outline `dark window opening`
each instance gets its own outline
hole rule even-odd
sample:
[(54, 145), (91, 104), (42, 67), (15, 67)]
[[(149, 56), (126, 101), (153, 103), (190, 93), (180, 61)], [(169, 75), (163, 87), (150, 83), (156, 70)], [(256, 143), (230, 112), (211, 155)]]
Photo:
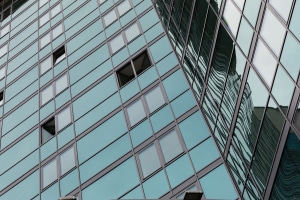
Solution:
[(60, 47), (57, 51), (53, 53), (53, 61), (54, 65), (58, 63), (65, 58), (65, 49), (63, 45), (62, 47)]
[[(119, 86), (121, 87), (123, 86), (132, 80), (138, 75), (144, 71), (151, 66), (151, 63), (147, 53), (147, 51), (144, 52), (135, 58), (133, 59), (132, 63), (130, 62), (126, 64), (126, 65), (116, 72), (118, 78)], [(132, 65), (133, 62), (133, 67)]]
[(42, 139), (41, 143), (43, 144), (49, 140), (54, 136), (56, 131), (55, 130), (55, 119), (54, 117), (52, 118), (42, 125), (41, 130)]
[(4, 91), (0, 92), (0, 106), (2, 106), (4, 102), (4, 92), (2, 92)]
[(135, 78), (134, 72), (132, 67), (131, 64), (132, 63), (128, 63), (127, 65), (122, 68), (117, 72), (118, 76), (118, 78), (120, 86), (121, 87), (130, 81)]
[(133, 60), (133, 64), (137, 75), (138, 75), (145, 70), (151, 66), (151, 63), (148, 56), (147, 52), (145, 52), (143, 53)]
[(9, 11), (12, 9), (9, 8), (4, 11), (3, 12), (3, 20), (7, 18), (9, 15), (10, 17), (11, 12)]

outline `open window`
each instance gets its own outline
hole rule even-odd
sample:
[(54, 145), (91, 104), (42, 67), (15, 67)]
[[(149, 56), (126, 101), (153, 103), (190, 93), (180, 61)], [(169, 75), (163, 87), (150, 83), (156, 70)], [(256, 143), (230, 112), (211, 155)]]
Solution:
[(151, 63), (147, 53), (147, 51), (145, 51), (124, 66), (122, 68), (117, 71), (117, 75), (119, 83), (120, 88), (132, 80), (141, 73), (151, 66)]
[(65, 49), (63, 45), (62, 47), (60, 47), (57, 51), (53, 53), (53, 64), (55, 65), (61, 61), (66, 57), (65, 54)]
[(54, 136), (56, 132), (55, 122), (55, 118), (53, 117), (50, 119), (41, 126), (41, 135), (42, 139), (41, 144), (44, 144), (45, 143), (53, 137), (54, 137)]
[(0, 106), (2, 106), (4, 102), (4, 92), (2, 90), (0, 93)]

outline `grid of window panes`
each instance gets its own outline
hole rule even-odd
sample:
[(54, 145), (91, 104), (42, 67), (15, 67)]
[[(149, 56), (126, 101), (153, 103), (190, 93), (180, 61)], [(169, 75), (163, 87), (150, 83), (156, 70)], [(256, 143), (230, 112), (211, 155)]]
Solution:
[[(81, 199), (145, 199), (182, 197), (184, 190), (203, 190), (206, 198), (218, 198), (236, 199), (238, 196), (223, 161), (194, 96), (151, 1), (147, 0), (92, 0), (88, 1), (28, 0), (0, 24), (0, 90), (1, 94), (0, 115), (1, 126), (0, 143), (0, 199), (32, 199), (36, 200), (57, 199), (62, 196), (74, 195)], [(130, 68), (134, 76), (120, 85), (119, 79), (121, 71)]]
[(155, 0), (155, 6), (183, 65), (185, 72), (196, 96), (215, 139), (231, 173), (233, 179), (241, 197), (247, 199), (261, 199), (264, 195), (268, 198), (270, 194), (270, 188), (266, 194), (264, 189), (272, 187), (273, 182), (267, 180), (274, 179), (277, 166), (272, 169), (273, 160), (279, 160), (280, 156), (276, 156), (276, 151), (280, 155), (283, 149), (278, 147), (285, 143), (285, 139), (279, 140), (283, 136), (287, 136), (290, 125), (300, 137), (298, 116), (299, 78), (299, 66), (296, 61), (300, 50), (300, 41), (299, 28), (296, 24), (300, 11), (300, 3), (292, 0), (284, 1), (271, 0), (267, 1), (253, 0), (225, 0), (209, 1), (203, 0), (189, 1)]

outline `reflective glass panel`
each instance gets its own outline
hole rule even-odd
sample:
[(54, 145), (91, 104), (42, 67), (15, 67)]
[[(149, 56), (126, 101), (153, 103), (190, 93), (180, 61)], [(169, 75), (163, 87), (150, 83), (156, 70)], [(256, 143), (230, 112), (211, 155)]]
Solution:
[(61, 23), (60, 25), (59, 25), (53, 29), (52, 34), (53, 39), (54, 39), (60, 35), (62, 32), (63, 34), (63, 27)]
[(48, 58), (41, 62), (40, 67), (40, 74), (42, 74), (49, 70), (51, 68), (52, 64), (51, 59), (52, 61), (51, 57), (48, 57)]
[(55, 180), (57, 179), (57, 169), (56, 160), (54, 160), (52, 161), (42, 168), (43, 180), (42, 179), (43, 184), (43, 188), (44, 188)]
[(64, 152), (60, 155), (60, 165), (61, 175), (62, 175), (71, 169), (75, 166), (75, 160), (74, 151), (74, 147), (71, 147), (71, 148)]
[(156, 145), (152, 145), (143, 151), (138, 155), (140, 162), (144, 178), (145, 177), (146, 177), (156, 170), (161, 166), (160, 163), (155, 146)]
[(120, 16), (121, 16), (128, 11), (131, 7), (128, 0), (123, 1), (121, 4), (119, 4), (117, 8)]
[(60, 130), (61, 129), (70, 123), (71, 123), (71, 112), (70, 107), (67, 107), (66, 109), (61, 112), (57, 115), (57, 130)]
[(103, 17), (104, 22), (106, 26), (110, 25), (111, 23), (117, 19), (117, 17), (114, 9), (112, 10)]
[(10, 29), (10, 26), (9, 25), (5, 26), (4, 28), (2, 28), (0, 37), (2, 37), (8, 33)]
[(261, 41), (260, 39), (257, 44), (255, 53), (254, 57), (253, 62), (259, 72), (269, 86), (271, 86), (276, 68), (277, 63), (276, 61), (269, 51)]
[(179, 139), (175, 130), (172, 131), (166, 135), (161, 139), (159, 141), (163, 154), (166, 163), (167, 162), (168, 162), (178, 155), (183, 151), (181, 146), (180, 143)]
[(110, 45), (112, 53), (114, 53), (124, 46), (125, 44), (123, 39), (122, 34), (120, 34), (118, 35), (110, 41)]
[(46, 34), (43, 38), (41, 38), (40, 42), (41, 48), (48, 44), (49, 43), (51, 39), (50, 38), (50, 33)]
[(295, 3), (293, 13), (290, 24), (290, 28), (299, 40), (300, 40), (300, 28), (299, 24), (300, 12), (300, 3), (299, 1), (295, 1)]
[(61, 7), (59, 3), (58, 5), (54, 7), (51, 11), (51, 16), (52, 18), (56, 15), (61, 11)]
[(8, 45), (7, 44), (5, 45), (1, 48), (0, 49), (0, 57), (1, 57), (6, 54), (8, 49), (7, 50)]
[(56, 89), (56, 95), (58, 94), (66, 88), (68, 87), (68, 85), (67, 74), (64, 75), (58, 79), (55, 83), (55, 88), (56, 86), (55, 91)]
[(283, 0), (285, 1), (279, 0), (269, 0), (270, 3), (282, 17), (285, 21), (287, 21), (290, 11), (292, 3), (293, 3), (293, 0)]
[(45, 24), (45, 23), (49, 21), (50, 18), (49, 13), (46, 13), (46, 14), (39, 18), (40, 25), (39, 23), (40, 27)]
[(49, 100), (53, 98), (53, 87), (54, 86), (50, 85), (48, 87), (44, 89), (41, 93), (41, 101), (42, 105), (49, 101)]
[(150, 113), (151, 113), (164, 104), (165, 102), (163, 95), (161, 91), (161, 89), (159, 86), (155, 88), (146, 94), (145, 96)]
[(138, 100), (129, 106), (127, 108), (127, 112), (129, 119), (131, 127), (132, 126), (136, 124), (138, 122), (145, 117), (146, 117), (146, 114), (144, 110), (143, 104), (140, 98), (139, 100)]
[(241, 15), (238, 10), (233, 4), (231, 1), (232, 0), (227, 0), (225, 10), (223, 15), (225, 19), (225, 20), (234, 36), (236, 36), (238, 28)]
[(0, 80), (5, 77), (6, 71), (6, 67), (5, 66), (1, 68), (0, 71)]
[(129, 42), (133, 40), (135, 38), (140, 34), (140, 31), (138, 27), (137, 23), (135, 23), (133, 24), (125, 30), (125, 34), (127, 39), (127, 42)]
[(266, 9), (260, 33), (264, 39), (268, 44), (276, 55), (279, 56), (284, 38), (285, 34), (285, 29), (275, 16), (267, 9)]

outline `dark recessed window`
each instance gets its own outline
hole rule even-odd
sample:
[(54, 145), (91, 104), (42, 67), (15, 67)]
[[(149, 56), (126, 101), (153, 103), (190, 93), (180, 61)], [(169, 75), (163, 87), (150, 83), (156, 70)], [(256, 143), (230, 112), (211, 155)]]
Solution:
[(145, 52), (143, 53), (133, 60), (133, 64), (137, 75), (138, 75), (152, 65), (151, 64), (151, 63), (148, 56), (147, 52)]
[(4, 92), (2, 92), (4, 91), (0, 92), (0, 106), (2, 106), (4, 102)]
[(142, 72), (144, 71), (151, 66), (151, 63), (147, 53), (147, 51), (146, 51), (141, 54), (128, 63), (123, 67), (119, 70), (117, 71), (117, 75), (119, 83), (120, 88), (132, 80), (138, 75)]
[(62, 47), (60, 47), (55, 53), (54, 51), (53, 58), (53, 64), (55, 65), (65, 58), (65, 49), (63, 45)]
[(41, 130), (42, 141), (40, 142), (43, 144), (49, 140), (54, 136), (56, 131), (55, 124), (55, 119), (54, 117), (50, 119), (47, 122), (42, 125)]

